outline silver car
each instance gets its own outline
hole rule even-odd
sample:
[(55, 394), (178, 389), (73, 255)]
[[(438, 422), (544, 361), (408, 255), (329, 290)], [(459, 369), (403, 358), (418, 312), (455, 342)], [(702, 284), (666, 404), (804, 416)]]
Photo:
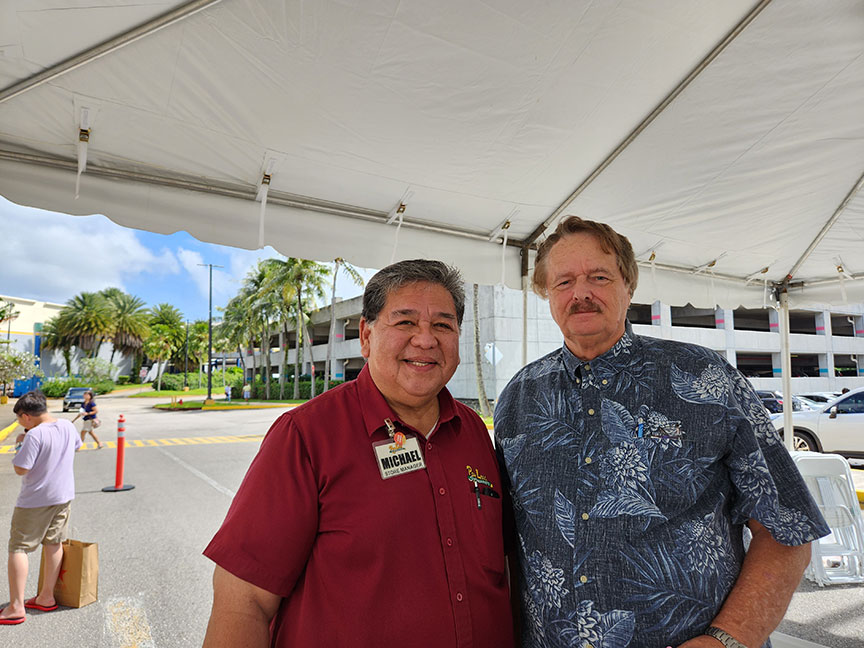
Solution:
[[(794, 432), (794, 449), (802, 451), (814, 451), (839, 454), (847, 457), (864, 458), (864, 386), (848, 392), (816, 409), (793, 412), (792, 417)], [(783, 426), (783, 415), (772, 415), (772, 421), (776, 429), (782, 432)]]

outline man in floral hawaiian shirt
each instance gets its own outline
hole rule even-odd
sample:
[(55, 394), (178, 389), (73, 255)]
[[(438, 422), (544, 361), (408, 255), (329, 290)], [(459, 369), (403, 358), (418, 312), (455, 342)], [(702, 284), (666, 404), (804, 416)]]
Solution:
[[(641, 647), (733, 648), (762, 646), (781, 619), (810, 557), (809, 544), (829, 531), (759, 400), (746, 380), (717, 353), (698, 346), (635, 335), (625, 317), (639, 272), (629, 241), (606, 225), (569, 216), (538, 249), (533, 280), (535, 292), (549, 299), (551, 312), (566, 339), (562, 348), (521, 369), (501, 395), (495, 414), (496, 443), (509, 477), (519, 532), (524, 647)], [(746, 554), (744, 536), (752, 537)]]

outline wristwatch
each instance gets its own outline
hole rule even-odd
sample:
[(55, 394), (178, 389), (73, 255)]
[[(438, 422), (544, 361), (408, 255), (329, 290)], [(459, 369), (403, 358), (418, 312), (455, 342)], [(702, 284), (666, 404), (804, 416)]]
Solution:
[(747, 648), (744, 644), (733, 637), (725, 631), (715, 626), (710, 626), (705, 630), (704, 634), (713, 637), (723, 644), (727, 648)]

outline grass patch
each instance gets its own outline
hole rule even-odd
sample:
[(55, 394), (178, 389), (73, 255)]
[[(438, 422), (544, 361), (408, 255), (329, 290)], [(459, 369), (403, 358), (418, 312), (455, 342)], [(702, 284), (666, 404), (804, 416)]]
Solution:
[[(173, 411), (174, 410), (199, 410), (205, 407), (205, 400), (184, 400), (184, 403), (161, 403), (154, 406), (156, 409)], [(216, 400), (210, 405), (206, 406), (208, 410), (221, 409), (240, 409), (247, 406), (244, 401), (233, 400), (231, 402), (224, 400)], [(276, 401), (273, 400), (269, 401), (250, 401), (248, 405), (249, 409), (255, 409), (260, 406), (267, 406), (277, 404), (303, 404), (306, 400), (288, 400)], [(183, 394), (189, 394), (189, 392), (183, 392)]]
[[(139, 386), (139, 389), (144, 389), (144, 391), (138, 394), (131, 394), (129, 398), (142, 398), (165, 397), (177, 396), (184, 398), (188, 396), (207, 396), (207, 387), (192, 389), (187, 391), (179, 390), (157, 390), (146, 387)], [(219, 389), (218, 390), (215, 385), (211, 391), (212, 395), (220, 397), (224, 397), (224, 391)]]

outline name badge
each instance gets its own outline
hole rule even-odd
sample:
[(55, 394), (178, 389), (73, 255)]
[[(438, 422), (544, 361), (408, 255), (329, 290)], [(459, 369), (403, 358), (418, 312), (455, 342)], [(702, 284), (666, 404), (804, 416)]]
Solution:
[(406, 435), (404, 440), (400, 445), (389, 441), (384, 441), (373, 443), (373, 447), (382, 479), (386, 479), (418, 470), (425, 469), (425, 464), (417, 438), (413, 435)]

